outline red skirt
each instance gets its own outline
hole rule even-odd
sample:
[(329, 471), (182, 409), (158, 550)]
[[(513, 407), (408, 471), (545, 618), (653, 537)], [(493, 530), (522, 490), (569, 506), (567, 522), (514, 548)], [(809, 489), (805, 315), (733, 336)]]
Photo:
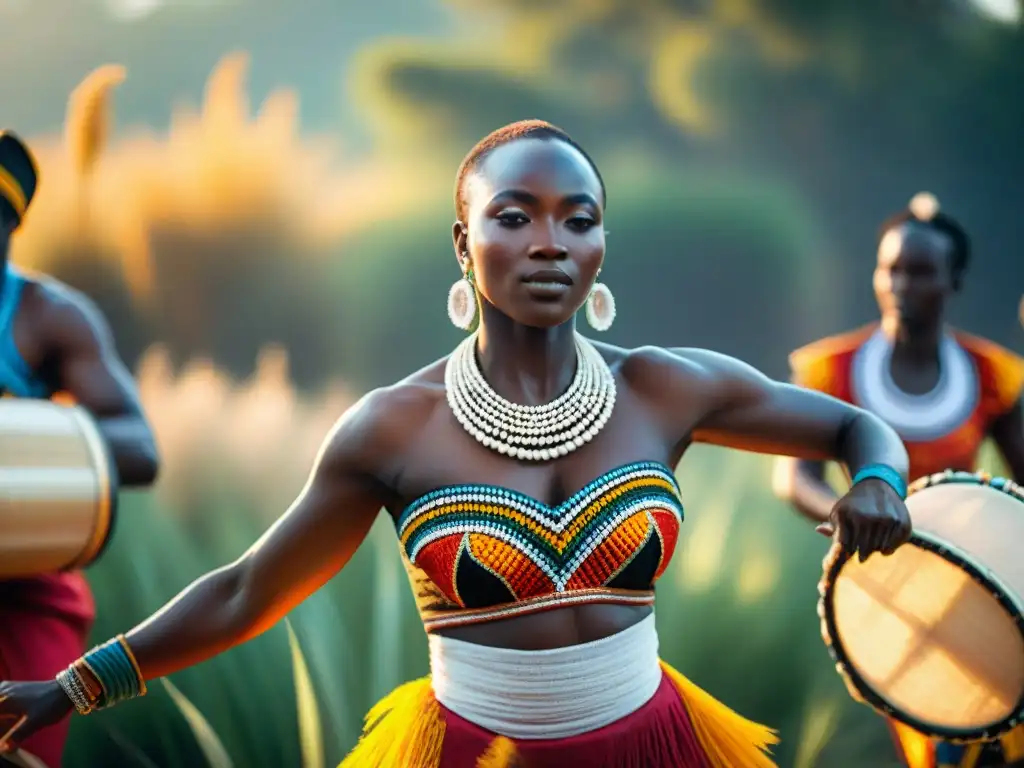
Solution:
[(667, 665), (663, 664), (664, 679), (652, 699), (633, 713), (605, 727), (573, 737), (547, 740), (514, 740), (497, 735), (470, 722), (440, 705), (434, 698), (428, 677), (400, 687), (370, 711), (362, 740), (343, 762), (340, 768), (562, 768), (566, 766), (585, 766), (589, 768), (775, 768), (767, 750), (778, 741), (773, 732), (736, 714)]
[[(0, 607), (0, 681), (39, 681), (51, 679), (86, 652), (89, 623), (76, 617), (64, 616), (57, 612), (36, 611), (23, 607)], [(39, 730), (20, 745), (23, 750), (30, 753), (52, 768), (59, 768), (69, 728), (69, 718), (65, 719), (58, 724)], [(4, 734), (13, 723), (0, 723), (0, 737)]]

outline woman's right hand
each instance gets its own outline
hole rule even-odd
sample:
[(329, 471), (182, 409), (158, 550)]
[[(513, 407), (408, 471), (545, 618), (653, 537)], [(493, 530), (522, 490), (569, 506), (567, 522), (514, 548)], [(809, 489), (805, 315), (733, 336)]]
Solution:
[(54, 724), (71, 714), (74, 708), (73, 703), (56, 680), (41, 682), (0, 682), (0, 754), (14, 750), (25, 739), (41, 728)]

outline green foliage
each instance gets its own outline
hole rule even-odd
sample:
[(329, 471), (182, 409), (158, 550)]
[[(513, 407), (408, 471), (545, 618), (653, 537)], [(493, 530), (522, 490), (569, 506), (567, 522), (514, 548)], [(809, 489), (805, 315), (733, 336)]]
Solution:
[(401, 133), (404, 142), (453, 159), (485, 131), (511, 119), (542, 117), (559, 123), (600, 158), (620, 147), (643, 148), (663, 165), (687, 174), (696, 162), (782, 177), (798, 188), (828, 237), (818, 255), (832, 265), (831, 281), (818, 284), (813, 293), (828, 305), (812, 325), (831, 333), (864, 321), (871, 312), (870, 269), (876, 226), (920, 189), (932, 190), (985, 248), (991, 268), (971, 274), (970, 291), (987, 299), (968, 305), (956, 320), (1003, 343), (1011, 343), (1011, 321), (990, 311), (992, 306), (1015, 306), (1022, 262), (999, 256), (1000, 243), (1014, 243), (1022, 165), (1017, 145), (1024, 123), (1023, 103), (1010, 99), (1024, 74), (1024, 24), (1001, 25), (984, 18), (968, 2), (895, 0), (800, 2), (796, 0), (713, 0), (698, 4), (667, 0), (565, 0), (540, 4), (532, 0), (448, 1), (459, 8), (471, 33), (456, 41), (427, 38), (370, 42), (356, 73), (362, 86), (357, 92), (381, 137)]
[[(468, 140), (489, 123), (535, 115), (568, 121), (579, 139), (598, 141), (611, 132), (618, 140), (657, 139), (663, 148), (686, 149), (685, 135), (703, 135), (710, 128), (747, 139), (764, 134), (789, 135), (791, 151), (802, 149), (791, 132), (795, 126), (784, 108), (815, 103), (839, 119), (827, 126), (849, 138), (875, 128), (927, 147), (935, 137), (948, 142), (967, 127), (937, 118), (937, 111), (949, 115), (979, 109), (1001, 127), (1019, 126), (1021, 112), (1008, 109), (1002, 96), (1021, 74), (1024, 34), (1020, 25), (1000, 25), (984, 19), (967, 4), (948, 0), (925, 4), (903, 0), (851, 4), (836, 0), (814, 3), (785, 0), (713, 0), (698, 7), (672, 0), (590, 2), (577, 0), (540, 4), (527, 0), (482, 3), (448, 0), (464, 14), (481, 22), (467, 46), (426, 39), (375, 42), (368, 47), (357, 73), (358, 90), (382, 128), (398, 131), (415, 116), (426, 118), (416, 133), (433, 142), (457, 132)], [(867, 107), (876, 99), (885, 107), (852, 113), (853, 106)], [(1000, 146), (1013, 137), (999, 129)], [(762, 120), (750, 122), (744, 118), (756, 112)], [(893, 103), (910, 92), (916, 98)]]

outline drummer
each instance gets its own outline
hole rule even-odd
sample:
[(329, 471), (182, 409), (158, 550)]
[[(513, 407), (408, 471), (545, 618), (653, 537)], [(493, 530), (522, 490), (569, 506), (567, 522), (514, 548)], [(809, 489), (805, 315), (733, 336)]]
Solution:
[[(37, 166), (30, 150), (15, 134), (5, 131), (0, 132), (0, 393), (7, 397), (45, 399), (64, 394), (89, 411), (106, 439), (118, 471), (121, 486), (149, 486), (157, 476), (158, 460), (152, 433), (141, 409), (134, 381), (118, 355), (105, 320), (88, 298), (51, 278), (25, 275), (8, 263), (9, 240), (20, 225), (37, 187)], [(94, 615), (93, 598), (81, 573), (73, 572), (0, 582), (0, 679), (49, 679), (84, 652)], [(68, 728), (68, 722), (39, 731), (22, 746), (50, 768), (59, 767)], [(0, 516), (5, 506), (0, 498)]]
[[(853, 403), (882, 417), (903, 437), (910, 459), (910, 479), (950, 469), (973, 471), (982, 442), (992, 437), (1017, 482), (1024, 482), (1024, 426), (1021, 397), (1024, 381), (1024, 359), (995, 344), (948, 327), (945, 321), (946, 304), (960, 291), (971, 258), (968, 234), (952, 217), (940, 211), (936, 198), (924, 192), (882, 225), (873, 285), (881, 312), (880, 322), (818, 341), (796, 351), (789, 357), (795, 383)], [(997, 743), (967, 747), (934, 743), (892, 720), (889, 725), (904, 763), (911, 768), (989, 768), (1024, 758), (1024, 727), (1017, 729)], [(825, 481), (823, 463), (780, 459), (775, 470), (775, 491), (828, 534), (830, 510), (838, 497)]]

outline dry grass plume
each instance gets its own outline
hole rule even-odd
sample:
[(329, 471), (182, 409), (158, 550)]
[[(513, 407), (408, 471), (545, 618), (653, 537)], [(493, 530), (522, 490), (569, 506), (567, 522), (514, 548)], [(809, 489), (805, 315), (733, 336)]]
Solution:
[[(90, 73), (69, 97), (65, 137), (43, 136), (31, 140), (38, 156), (43, 183), (13, 247), (14, 260), (45, 271), (68, 259), (105, 257), (117, 261), (137, 299), (152, 298), (160, 272), (190, 262), (190, 279), (203, 280), (207, 271), (251, 269), (263, 260), (298, 261), (340, 250), (347, 234), (400, 212), (410, 202), (437, 192), (407, 157), (397, 161), (378, 157), (345, 157), (338, 137), (300, 132), (298, 94), (291, 88), (280, 88), (268, 94), (253, 115), (246, 86), (248, 55), (236, 52), (223, 58), (210, 75), (200, 107), (180, 106), (166, 131), (137, 126), (110, 136), (113, 119), (111, 90), (127, 76), (123, 67), (108, 64)], [(81, 234), (75, 225), (79, 191), (89, 198), (88, 234), (95, 252), (80, 253)], [(161, 243), (180, 244), (187, 241), (192, 253), (169, 252)], [(243, 248), (224, 247), (239, 232), (246, 234)], [(437, 187), (447, 193), (447, 178)], [(84, 191), (78, 182), (90, 178)]]

